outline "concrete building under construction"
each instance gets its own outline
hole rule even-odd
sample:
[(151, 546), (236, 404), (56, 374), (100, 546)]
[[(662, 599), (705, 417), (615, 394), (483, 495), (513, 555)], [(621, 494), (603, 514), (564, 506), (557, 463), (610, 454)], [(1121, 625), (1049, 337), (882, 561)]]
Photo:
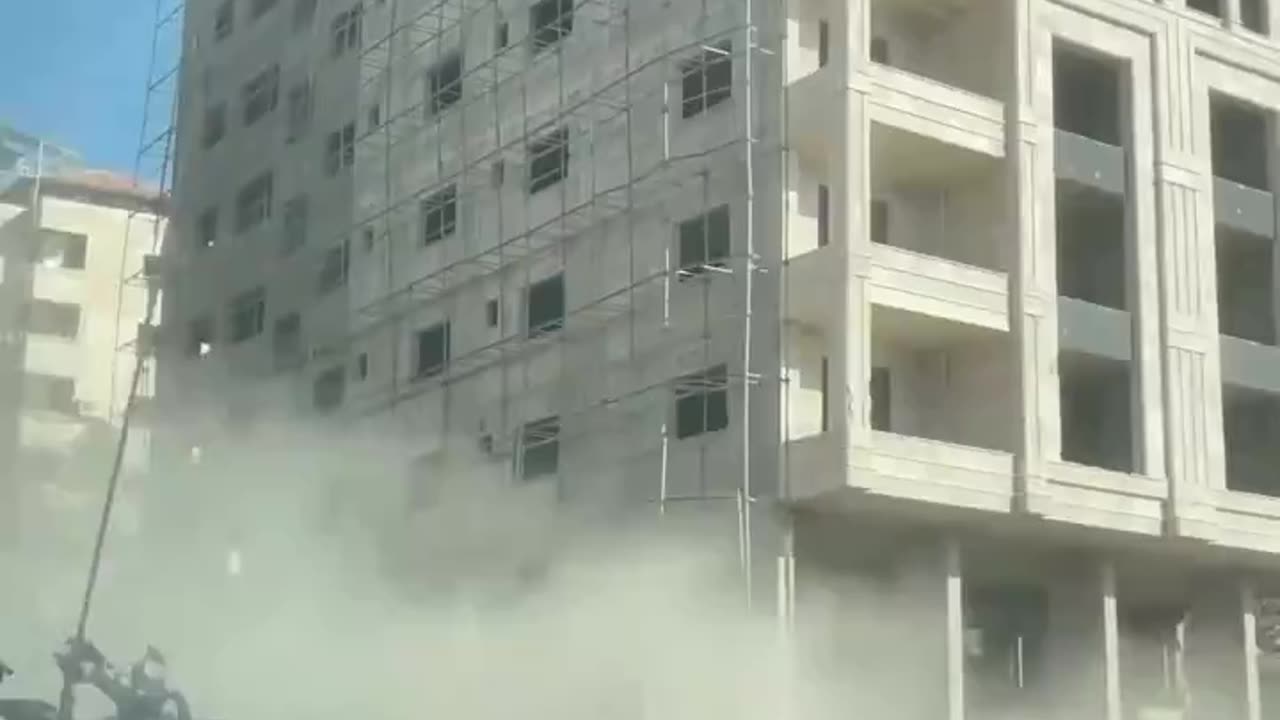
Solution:
[(463, 457), (549, 499), (718, 528), (736, 552), (751, 601), (782, 616), (801, 649), (847, 683), (850, 704), (881, 718), (1142, 717), (1260, 718), (1280, 711), (1280, 676), (1269, 665), (1269, 626), (1280, 542), (1280, 256), (1275, 250), (1280, 88), (1280, 1), (1240, 0), (186, 0), (176, 122), (174, 220), (164, 249), (165, 305), (157, 392), (169, 462), (234, 462), (246, 428), (278, 420), (399, 441), (405, 508), (429, 507), (434, 484)]

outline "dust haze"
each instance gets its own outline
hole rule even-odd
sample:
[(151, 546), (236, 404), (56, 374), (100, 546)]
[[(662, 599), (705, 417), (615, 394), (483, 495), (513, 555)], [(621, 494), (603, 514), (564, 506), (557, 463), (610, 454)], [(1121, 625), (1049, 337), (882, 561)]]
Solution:
[[(785, 700), (780, 679), (790, 671), (776, 620), (747, 611), (733, 543), (700, 531), (698, 522), (659, 523), (655, 506), (621, 517), (556, 501), (552, 482), (513, 488), (502, 481), (503, 471), (451, 452), (451, 463), (435, 466), (421, 510), (412, 515), (405, 510), (406, 468), (385, 458), (407, 456), (379, 442), (354, 442), (279, 431), (245, 441), (233, 464), (208, 461), (161, 489), (125, 484), (89, 626), (89, 635), (116, 664), (132, 663), (150, 642), (167, 653), (172, 683), (188, 695), (197, 718), (510, 717), (660, 716), (664, 718), (778, 717)], [(19, 671), (3, 694), (55, 698), (59, 680), (49, 654), (74, 630), (90, 554), (96, 503), (87, 503), (76, 524), (28, 538), (5, 559), (0, 636), (5, 659)], [(164, 542), (140, 541), (143, 510), (165, 513)], [(103, 716), (111, 710), (84, 690), (78, 708), (80, 717)]]

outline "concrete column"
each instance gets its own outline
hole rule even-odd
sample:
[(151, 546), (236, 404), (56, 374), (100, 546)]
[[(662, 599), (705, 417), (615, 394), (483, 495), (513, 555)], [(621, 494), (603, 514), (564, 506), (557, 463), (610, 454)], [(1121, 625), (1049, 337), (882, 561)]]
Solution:
[(845, 467), (851, 466), (859, 453), (852, 448), (867, 448), (870, 443), (870, 335), (871, 313), (866, 291), (871, 249), (868, 224), (869, 186), (869, 123), (867, 109), (868, 84), (863, 73), (868, 57), (867, 43), (869, 12), (866, 0), (850, 0), (839, 4), (844, 13), (841, 22), (843, 42), (838, 46), (837, 58), (843, 54), (842, 73), (843, 100), (840, 104), (834, 138), (837, 149), (834, 176), (832, 222), (842, 258), (844, 295), (834, 334), (838, 341), (830, 381), (833, 388), (843, 388), (843, 411), (831, 414), (832, 429), (847, 451)]
[(1241, 15), (1240, 0), (1222, 0), (1223, 19), (1224, 23), (1228, 28), (1235, 29), (1241, 27)]
[(964, 720), (965, 710), (964, 675), (965, 652), (964, 641), (964, 613), (962, 556), (958, 543), (947, 540), (944, 550), (944, 557), (946, 576), (946, 615), (947, 699), (947, 720)]
[(1260, 710), (1257, 689), (1257, 658), (1255, 638), (1249, 632), (1253, 624), (1250, 598), (1246, 588), (1237, 580), (1217, 577), (1196, 580), (1197, 590), (1191, 599), (1191, 609), (1184, 631), (1184, 660), (1190, 699), (1190, 719), (1195, 720), (1259, 720)]
[(1064, 568), (1049, 588), (1049, 616), (1045, 655), (1045, 693), (1049, 716), (1063, 720), (1121, 720), (1116, 599), (1114, 571), (1109, 563), (1088, 562), (1079, 566)]
[(963, 719), (963, 632), (958, 551), (951, 542), (942, 541), (925, 543), (903, 554), (883, 618), (891, 634), (886, 638), (895, 649), (885, 654), (898, 679), (891, 674), (889, 684), (881, 689), (899, 696), (885, 720), (924, 718)]
[(1046, 33), (1036, 32), (1031, 3), (1010, 2), (1006, 30), (1012, 37), (1006, 103), (1007, 206), (1014, 220), (1009, 224), (1010, 324), (1019, 370), (1018, 410), (1021, 418), (1015, 490), (1018, 502), (1024, 510), (1034, 506), (1035, 497), (1046, 493), (1049, 460), (1059, 457), (1060, 413), (1056, 374), (1057, 354), (1056, 258), (1054, 218), (1051, 210), (1054, 184), (1053, 161), (1052, 71), (1050, 63), (1036, 60), (1052, 56)]
[(1216, 275), (1204, 269), (1215, 267), (1215, 252), (1208, 91), (1205, 80), (1193, 71), (1195, 53), (1188, 31), (1178, 23), (1155, 37), (1158, 54), (1171, 62), (1155, 64), (1157, 101), (1169, 117), (1191, 117), (1193, 122), (1157, 124), (1155, 149), (1161, 268), (1163, 275), (1161, 308), (1164, 337), (1166, 458), (1170, 530), (1179, 535), (1202, 536), (1212, 519), (1208, 498), (1210, 486), (1221, 483), (1224, 465), (1221, 417), (1221, 378), (1216, 307)]

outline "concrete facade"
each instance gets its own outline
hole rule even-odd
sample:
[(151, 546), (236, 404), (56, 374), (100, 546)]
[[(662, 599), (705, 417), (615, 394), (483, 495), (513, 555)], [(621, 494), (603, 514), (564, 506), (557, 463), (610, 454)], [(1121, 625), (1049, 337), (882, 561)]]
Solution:
[[(429, 513), (434, 477), (459, 458), (547, 497), (722, 526), (762, 603), (776, 602), (804, 649), (829, 659), (828, 673), (874, 671), (848, 691), (883, 717), (1260, 718), (1280, 707), (1256, 636), (1280, 548), (1280, 483), (1266, 450), (1280, 440), (1276, 270), (1274, 180), (1280, 4), (1263, 0), (942, 0), (723, 0), (673, 5), (525, 0), (229, 3), (188, 1), (173, 241), (166, 246), (166, 309), (159, 389), (171, 460), (237, 458), (251, 423), (280, 420), (387, 443), (396, 503)], [(234, 229), (241, 193), (268, 169), (274, 174), (265, 216)], [(264, 82), (278, 89), (259, 118), (248, 111)], [(305, 84), (314, 103), (295, 118), (289, 96)], [(358, 493), (346, 467), (328, 479), (343, 493)], [(200, 218), (213, 206), (223, 213), (211, 235)]]
[[(146, 258), (159, 253), (152, 245), (163, 233), (162, 207), (156, 197), (107, 172), (70, 171), (61, 175), (23, 180), (9, 189), (0, 205), (5, 246), (2, 312), (5, 326), (4, 419), (4, 526), (15, 531), (7, 539), (48, 543), (53, 527), (92, 526), (114, 451), (138, 352), (149, 352), (153, 339), (144, 325), (147, 299)], [(122, 530), (136, 525), (137, 480), (146, 472), (150, 451), (146, 422), (135, 433), (126, 451)], [(140, 408), (154, 393), (153, 367), (149, 360), (139, 382)]]

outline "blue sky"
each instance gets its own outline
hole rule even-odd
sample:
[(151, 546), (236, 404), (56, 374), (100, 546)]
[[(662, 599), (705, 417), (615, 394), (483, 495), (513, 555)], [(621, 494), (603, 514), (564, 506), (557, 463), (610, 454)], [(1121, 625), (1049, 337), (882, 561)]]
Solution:
[(0, 121), (77, 151), (89, 165), (131, 173), (138, 143), (156, 0), (0, 0), (6, 7), (5, 29), (0, 38)]

